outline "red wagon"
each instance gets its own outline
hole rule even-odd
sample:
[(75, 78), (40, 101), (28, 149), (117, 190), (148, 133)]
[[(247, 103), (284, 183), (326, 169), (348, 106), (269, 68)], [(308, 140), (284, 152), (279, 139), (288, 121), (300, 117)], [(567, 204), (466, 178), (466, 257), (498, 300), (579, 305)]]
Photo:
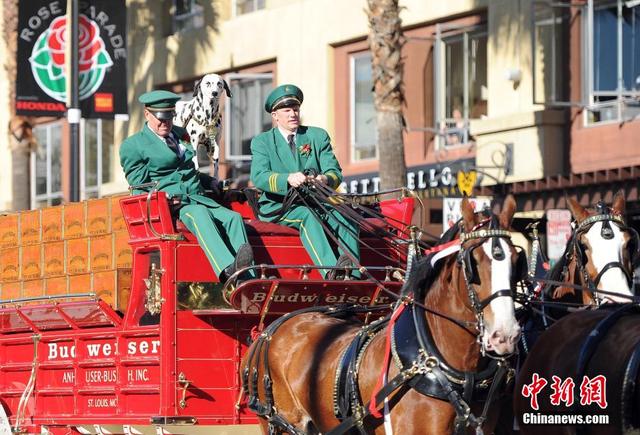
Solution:
[[(239, 365), (252, 333), (284, 313), (307, 306), (347, 303), (367, 305), (391, 303), (389, 295), (381, 291), (380, 282), (388, 289), (398, 291), (401, 284), (395, 272), (405, 259), (395, 251), (383, 255), (388, 248), (380, 238), (363, 236), (362, 264), (371, 268), (379, 282), (354, 280), (324, 281), (314, 268), (295, 230), (283, 226), (257, 221), (246, 202), (234, 202), (229, 205), (244, 215), (256, 260), (259, 278), (244, 282), (231, 292), (224, 292), (194, 236), (172, 217), (166, 195), (161, 193), (123, 197), (120, 203), (127, 227), (133, 256), (130, 297), (121, 311), (79, 287), (72, 295), (4, 300), (0, 309), (0, 433), (103, 434), (177, 434), (244, 433), (257, 432), (256, 418), (246, 410), (240, 395)], [(395, 230), (402, 231), (410, 222), (414, 206), (413, 198), (380, 202), (382, 210)]]

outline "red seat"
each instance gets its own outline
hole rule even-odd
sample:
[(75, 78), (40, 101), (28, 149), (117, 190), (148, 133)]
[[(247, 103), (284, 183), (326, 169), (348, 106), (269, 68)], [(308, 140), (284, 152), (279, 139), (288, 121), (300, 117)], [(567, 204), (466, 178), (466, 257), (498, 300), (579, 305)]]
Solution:
[[(243, 214), (250, 243), (253, 247), (256, 263), (281, 265), (285, 264), (294, 265), (312, 264), (312, 262), (301, 241), (297, 230), (283, 225), (261, 221), (255, 218), (247, 202), (231, 203), (231, 208)], [(178, 272), (184, 269), (192, 279), (194, 256), (199, 257), (198, 264), (204, 264), (208, 262), (198, 244), (196, 237), (188, 230), (180, 220), (171, 217), (165, 193), (160, 192), (153, 195), (151, 205), (151, 221), (157, 232), (164, 234), (178, 233), (184, 235), (185, 241), (178, 241), (179, 259), (183, 257), (190, 259), (178, 264)], [(131, 239), (135, 243), (146, 243), (158, 237), (150, 230), (146, 215), (146, 194), (121, 199), (121, 203)], [(401, 265), (404, 257), (387, 245), (386, 237), (376, 234), (370, 234), (363, 231), (360, 237), (361, 243), (361, 263), (368, 266), (389, 266), (391, 258), (397, 258)], [(401, 229), (409, 223), (413, 209), (413, 199), (402, 201), (393, 200), (381, 203), (381, 208), (389, 213), (391, 225)], [(363, 229), (389, 228), (385, 221), (375, 218), (367, 218)], [(299, 273), (294, 271), (285, 272), (281, 275), (287, 276)], [(201, 272), (208, 276), (212, 274), (211, 269)], [(205, 276), (197, 279), (205, 280)]]
[(262, 221), (255, 219), (245, 220), (245, 224), (247, 231), (248, 237), (255, 236), (298, 236), (299, 233), (296, 229), (280, 224)]

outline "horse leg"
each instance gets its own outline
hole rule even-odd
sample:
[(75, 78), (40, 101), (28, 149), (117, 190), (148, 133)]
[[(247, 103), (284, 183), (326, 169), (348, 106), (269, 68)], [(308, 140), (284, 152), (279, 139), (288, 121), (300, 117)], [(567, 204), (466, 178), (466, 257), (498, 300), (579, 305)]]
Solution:
[(312, 434), (319, 433), (335, 426), (338, 422), (333, 415), (332, 398), (335, 369), (340, 353), (350, 341), (357, 328), (345, 321), (317, 313), (310, 313), (297, 316), (284, 323), (274, 334), (270, 343), (268, 359), (273, 387), (274, 402), (279, 414), (291, 424), (302, 432)]

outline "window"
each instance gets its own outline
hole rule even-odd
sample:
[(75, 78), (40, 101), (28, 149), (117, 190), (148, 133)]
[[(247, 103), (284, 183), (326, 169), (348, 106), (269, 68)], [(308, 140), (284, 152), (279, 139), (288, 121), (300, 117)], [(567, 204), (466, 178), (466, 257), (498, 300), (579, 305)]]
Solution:
[(253, 12), (265, 8), (265, 4), (266, 0), (235, 0), (235, 15), (238, 16), (244, 14)]
[(234, 164), (230, 169), (230, 178), (236, 178), (242, 175), (248, 174), (251, 157), (250, 144), (254, 136), (272, 128), (271, 115), (264, 110), (263, 103), (273, 87), (272, 73), (260, 74), (247, 74), (233, 73), (226, 76), (233, 97), (225, 100), (225, 124), (224, 131), (225, 139), (226, 159)]
[(173, 27), (174, 33), (201, 28), (204, 26), (204, 20), (203, 7), (200, 0), (174, 0), (175, 12), (173, 22)]
[(532, 18), (533, 38), (532, 48), (533, 72), (533, 95), (535, 104), (543, 104), (559, 106), (567, 106), (572, 104), (567, 101), (568, 95), (568, 82), (565, 78), (568, 74), (567, 69), (569, 64), (565, 61), (568, 55), (568, 35), (571, 7), (569, 3), (556, 2), (552, 4), (546, 1), (537, 1), (532, 4), (533, 10)]
[[(38, 145), (37, 150), (32, 152), (31, 163), (31, 208), (37, 208), (60, 204), (63, 198), (62, 187), (62, 126), (61, 122), (35, 126), (34, 132)], [(81, 124), (80, 151), (80, 178), (81, 190), (80, 194), (82, 199), (100, 197), (100, 184), (110, 182), (112, 178), (114, 124), (112, 120), (94, 119), (83, 119)]]
[(372, 65), (370, 53), (359, 53), (351, 57), (350, 91), (351, 97), (351, 151), (352, 161), (358, 161), (368, 159), (372, 159), (377, 157), (377, 131), (376, 114), (373, 97)]
[(589, 0), (586, 6), (585, 25), (587, 31), (585, 72), (589, 105), (586, 115), (588, 123), (631, 120), (640, 115), (640, 1), (608, 0)]
[(436, 49), (434, 66), (435, 70), (435, 124), (438, 128), (438, 146), (453, 146), (467, 143), (471, 141), (469, 134), (469, 120), (479, 118), (487, 113), (487, 37), (486, 28), (449, 28), (445, 34), (440, 32), (440, 26), (437, 26)]
[(37, 150), (31, 153), (31, 208), (37, 208), (61, 204), (63, 195), (62, 194), (61, 176), (62, 172), (61, 164), (62, 132), (62, 126), (60, 122), (50, 124), (37, 126), (34, 129), (34, 134), (38, 144)]
[(85, 186), (81, 193), (83, 198), (90, 198), (99, 197), (100, 193), (100, 185), (111, 181), (111, 173), (113, 154), (113, 144), (114, 126), (113, 121), (104, 119), (85, 119), (83, 122), (83, 141), (81, 141), (81, 152), (83, 165), (81, 165), (80, 178), (81, 186)]

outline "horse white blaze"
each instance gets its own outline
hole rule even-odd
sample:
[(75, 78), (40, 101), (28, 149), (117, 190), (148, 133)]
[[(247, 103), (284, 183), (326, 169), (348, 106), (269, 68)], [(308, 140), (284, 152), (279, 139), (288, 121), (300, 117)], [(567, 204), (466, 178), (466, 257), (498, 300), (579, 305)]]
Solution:
[[(592, 226), (585, 235), (589, 242), (591, 249), (591, 260), (598, 273), (603, 269), (606, 264), (613, 262), (619, 262), (623, 264), (623, 256), (622, 249), (624, 245), (624, 238), (623, 233), (618, 226), (614, 224), (609, 224), (615, 236), (611, 239), (606, 239), (601, 236), (603, 222), (598, 222)], [(628, 296), (632, 296), (633, 294), (625, 275), (620, 267), (611, 267), (603, 274), (597, 287), (599, 289)], [(629, 302), (629, 298), (604, 295), (597, 295), (605, 302)]]
[[(490, 307), (493, 312), (493, 320), (492, 324), (487, 324), (483, 341), (486, 349), (494, 351), (498, 354), (510, 353), (514, 351), (515, 346), (520, 334), (520, 327), (515, 317), (515, 312), (513, 299), (505, 296), (494, 298), (490, 303)], [(487, 240), (482, 246), (485, 253), (491, 260), (491, 292), (494, 294), (501, 290), (507, 289), (511, 289), (511, 282), (512, 266), (510, 253), (511, 249), (505, 240), (500, 238), (498, 240), (505, 254), (504, 259), (500, 261), (492, 257), (492, 239)]]

